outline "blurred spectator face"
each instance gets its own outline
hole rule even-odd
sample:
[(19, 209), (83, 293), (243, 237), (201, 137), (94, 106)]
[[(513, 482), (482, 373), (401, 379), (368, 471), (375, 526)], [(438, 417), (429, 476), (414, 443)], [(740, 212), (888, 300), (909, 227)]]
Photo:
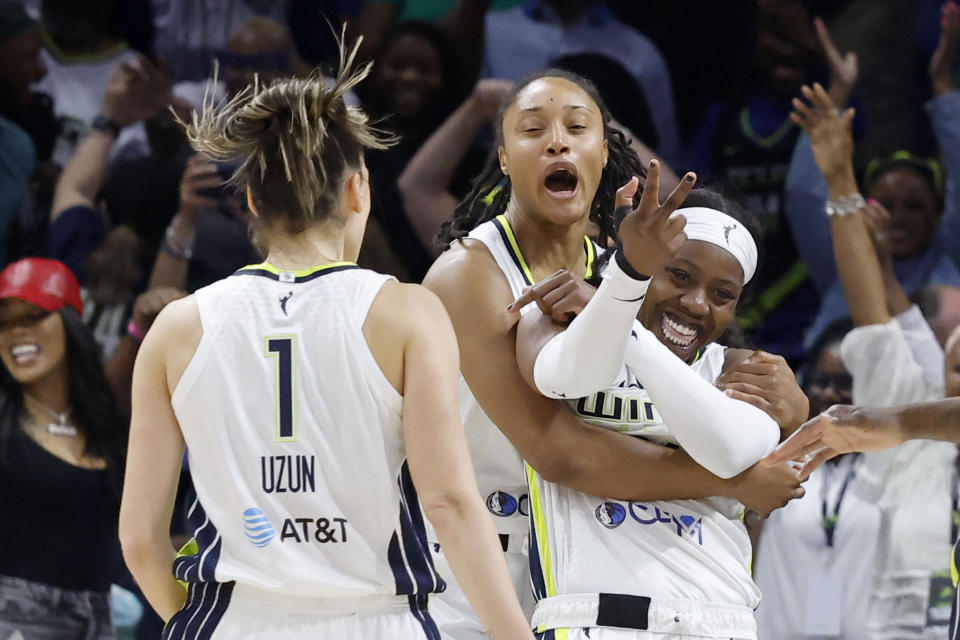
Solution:
[(892, 255), (899, 258), (914, 255), (923, 251), (929, 242), (932, 235), (936, 229), (941, 212), (936, 195), (930, 183), (917, 171), (907, 167), (898, 166), (884, 171), (873, 180), (869, 190), (869, 197), (879, 201), (891, 214), (889, 239)]
[(816, 37), (811, 27), (811, 21), (806, 11), (800, 3), (783, 0), (766, 0), (760, 3), (760, 12), (756, 47), (754, 55), (754, 63), (769, 88), (778, 95), (793, 96), (799, 93), (800, 86), (808, 81), (808, 66), (816, 47)]
[(30, 95), (29, 88), (31, 84), (38, 82), (47, 74), (47, 69), (40, 56), (40, 52), (43, 46), (39, 28), (34, 26), (16, 36), (0, 43), (0, 77), (16, 98), (19, 105), (26, 106), (30, 101)]
[(947, 342), (945, 350), (945, 393), (946, 397), (960, 397), (960, 325), (953, 332)]
[(0, 359), (16, 381), (21, 384), (32, 384), (43, 380), (58, 368), (65, 365), (66, 339), (61, 316), (55, 312), (49, 312), (31, 303), (13, 298), (0, 299)]
[(840, 342), (833, 342), (822, 350), (813, 367), (805, 378), (804, 383), (804, 390), (810, 400), (810, 416), (816, 416), (834, 404), (852, 404), (852, 379), (845, 367), (840, 354)]
[(91, 53), (117, 38), (112, 29), (113, 8), (113, 0), (43, 0), (41, 12), (41, 22), (50, 39), (66, 52), (72, 54)]
[(294, 71), (295, 57), (293, 43), (289, 33), (283, 25), (267, 18), (257, 17), (240, 26), (231, 36), (227, 44), (227, 50), (217, 53), (228, 95), (234, 95), (253, 82), (258, 75), (261, 83), (267, 83), (279, 77), (289, 75)]
[(429, 111), (438, 98), (443, 84), (443, 64), (440, 53), (427, 38), (412, 34), (404, 34), (394, 40), (382, 54), (375, 68), (375, 83), (378, 91), (382, 92), (389, 111), (404, 119), (415, 118)]

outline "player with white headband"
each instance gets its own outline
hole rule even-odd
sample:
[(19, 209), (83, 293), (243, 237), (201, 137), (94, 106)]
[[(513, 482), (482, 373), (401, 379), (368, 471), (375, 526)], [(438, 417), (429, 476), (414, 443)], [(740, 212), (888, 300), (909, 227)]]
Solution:
[[(620, 229), (621, 245), (609, 262), (598, 290), (566, 329), (543, 313), (528, 313), (518, 326), (518, 361), (524, 377), (544, 395), (565, 399), (578, 416), (596, 425), (638, 436), (668, 447), (683, 447), (701, 466), (722, 477), (734, 477), (771, 451), (780, 439), (780, 426), (763, 410), (729, 396), (714, 386), (725, 370), (749, 357), (750, 351), (725, 348), (715, 342), (731, 322), (743, 289), (757, 271), (757, 249), (745, 212), (716, 192), (697, 188), (670, 218), (645, 218), (638, 209), (627, 215)], [(595, 497), (546, 481), (528, 467), (531, 510), (531, 573), (538, 602), (532, 621), (541, 638), (615, 639), (692, 638), (756, 639), (754, 612), (761, 595), (750, 575), (751, 545), (741, 518), (743, 507), (737, 500), (716, 497), (696, 500), (628, 502)], [(549, 313), (542, 291), (525, 294)], [(636, 188), (635, 181), (624, 190), (631, 198)], [(683, 232), (678, 232), (678, 217), (686, 218)]]

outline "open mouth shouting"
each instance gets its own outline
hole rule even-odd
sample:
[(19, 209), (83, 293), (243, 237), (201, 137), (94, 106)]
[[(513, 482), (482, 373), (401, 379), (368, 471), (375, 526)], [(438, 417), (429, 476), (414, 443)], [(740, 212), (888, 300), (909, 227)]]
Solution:
[(576, 166), (569, 162), (553, 162), (546, 169), (543, 183), (549, 195), (552, 197), (560, 199), (568, 199), (573, 197), (577, 194), (579, 180)]

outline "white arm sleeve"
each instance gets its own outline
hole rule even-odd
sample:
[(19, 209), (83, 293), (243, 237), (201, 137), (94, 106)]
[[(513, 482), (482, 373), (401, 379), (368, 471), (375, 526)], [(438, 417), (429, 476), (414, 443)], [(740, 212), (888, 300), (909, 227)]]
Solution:
[(697, 463), (721, 478), (730, 478), (750, 467), (775, 448), (780, 438), (780, 429), (775, 420), (762, 410), (747, 403), (729, 397), (706, 380), (674, 354), (649, 331), (638, 327), (635, 339), (630, 340), (627, 347), (626, 364), (647, 390), (657, 410), (679, 444)]
[(563, 332), (553, 337), (541, 349), (534, 364), (534, 381), (541, 394), (554, 398), (576, 398), (585, 396), (608, 387), (613, 383), (623, 366), (625, 347), (650, 280), (638, 280), (629, 276), (611, 259), (604, 273), (603, 281), (592, 299)]

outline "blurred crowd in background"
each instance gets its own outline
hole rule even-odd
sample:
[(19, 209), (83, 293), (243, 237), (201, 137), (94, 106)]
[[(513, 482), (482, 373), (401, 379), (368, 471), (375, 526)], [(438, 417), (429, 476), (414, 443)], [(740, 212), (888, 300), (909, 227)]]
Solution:
[[(940, 0), (746, 0), (658, 2), (634, 0), (0, 0), (0, 268), (28, 256), (51, 257), (67, 265), (82, 286), (82, 322), (95, 338), (103, 375), (84, 378), (92, 397), (101, 392), (115, 404), (103, 421), (127, 420), (133, 364), (139, 343), (164, 305), (260, 259), (243, 194), (225, 183), (237, 167), (193, 154), (178, 123), (205, 100), (227, 99), (252, 81), (335, 69), (340, 24), (350, 38), (362, 35), (361, 55), (375, 63), (372, 75), (349, 99), (400, 139), (398, 146), (367, 154), (374, 203), (360, 264), (417, 283), (443, 248), (433, 238), (483, 166), (501, 98), (516, 81), (541, 68), (560, 67), (590, 78), (643, 159), (658, 157), (678, 176), (689, 170), (762, 215), (761, 268), (730, 339), (786, 357), (811, 400), (812, 415), (839, 401), (891, 404), (960, 394), (960, 191), (960, 106), (955, 67), (960, 8)], [(757, 538), (755, 576), (766, 597), (758, 612), (762, 638), (944, 638), (954, 592), (949, 577), (949, 549), (960, 527), (955, 447), (919, 443), (865, 472), (860, 457), (848, 457), (815, 473), (805, 496), (752, 528)], [(43, 495), (64, 504), (63, 491), (90, 491), (88, 485), (54, 486), (30, 477), (46, 467), (15, 464), (0, 474), (0, 501), (9, 519), (0, 536), (0, 617), (19, 614), (14, 593), (23, 579), (81, 592), (114, 590), (114, 622), (127, 637), (159, 638), (160, 623), (126, 591), (137, 592), (121, 563), (115, 534), (118, 493), (108, 488), (62, 509), (82, 511), (74, 518), (43, 503)], [(825, 212), (831, 176), (823, 169), (831, 139), (812, 140), (789, 116), (804, 83), (827, 87), (834, 105), (853, 107), (853, 169), (861, 191), (880, 211), (870, 229), (883, 270), (890, 323), (865, 325), (851, 318)], [(823, 526), (829, 514), (851, 524), (827, 546)], [(39, 564), (15, 545), (42, 542), (52, 555)], [(105, 537), (85, 548), (91, 509), (97, 513)], [(877, 487), (874, 499), (845, 488), (857, 474)], [(187, 539), (185, 505), (171, 532), (180, 543)], [(41, 508), (12, 497), (13, 488), (36, 492)], [(0, 400), (0, 423), (19, 420), (8, 402)], [(45, 515), (8, 540), (9, 530), (46, 509)], [(186, 470), (178, 505), (190, 504)], [(4, 459), (14, 447), (5, 435), (0, 440)], [(123, 429), (110, 429), (122, 451)], [(827, 602), (840, 617), (821, 614)]]

